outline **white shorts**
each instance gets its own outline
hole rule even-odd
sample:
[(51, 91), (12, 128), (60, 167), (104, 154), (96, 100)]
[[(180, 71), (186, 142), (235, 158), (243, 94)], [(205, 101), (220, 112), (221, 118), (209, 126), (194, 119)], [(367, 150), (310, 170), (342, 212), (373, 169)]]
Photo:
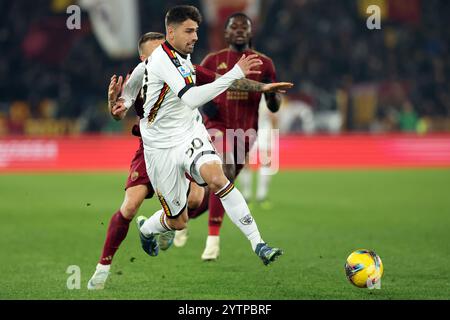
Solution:
[(157, 194), (165, 213), (170, 218), (179, 216), (183, 212), (187, 205), (187, 199), (189, 192), (190, 182), (185, 173), (189, 174), (198, 185), (207, 186), (199, 172), (201, 166), (206, 162), (215, 161), (222, 163), (220, 158), (216, 153), (209, 136), (203, 124), (199, 124), (190, 139), (176, 147), (163, 149), (150, 148), (144, 149), (144, 154), (147, 172), (156, 194)]

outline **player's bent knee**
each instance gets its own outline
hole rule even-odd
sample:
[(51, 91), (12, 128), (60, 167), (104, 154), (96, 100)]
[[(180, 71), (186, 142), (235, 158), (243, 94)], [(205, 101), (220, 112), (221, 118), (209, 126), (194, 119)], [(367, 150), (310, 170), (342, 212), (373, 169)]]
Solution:
[(195, 209), (199, 207), (202, 201), (203, 200), (197, 197), (192, 197), (194, 198), (189, 198), (188, 201), (188, 208), (191, 209)]
[(204, 194), (204, 188), (200, 187), (192, 187), (188, 197), (188, 208), (190, 209), (194, 209), (198, 208), (201, 204), (203, 200)]
[(208, 183), (208, 187), (209, 187), (211, 191), (215, 193), (219, 191), (228, 183), (228, 179), (226, 178), (224, 174), (220, 175), (213, 175)]

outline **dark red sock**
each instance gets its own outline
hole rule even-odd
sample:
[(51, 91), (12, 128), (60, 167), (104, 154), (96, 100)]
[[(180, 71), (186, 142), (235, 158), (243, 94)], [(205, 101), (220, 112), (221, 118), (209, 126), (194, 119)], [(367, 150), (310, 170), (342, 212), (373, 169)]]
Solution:
[(107, 265), (111, 264), (114, 255), (118, 249), (120, 245), (125, 238), (128, 232), (129, 226), (131, 220), (125, 219), (119, 209), (112, 217), (109, 224), (107, 232), (106, 238), (103, 249), (102, 255), (99, 262), (100, 264)]
[(208, 223), (209, 231), (209, 235), (215, 235), (215, 236), (219, 235), (222, 222), (225, 211), (219, 197), (215, 195), (215, 194), (211, 192), (209, 198), (209, 218)]
[(189, 219), (197, 218), (199, 216), (208, 210), (209, 197), (209, 193), (206, 193), (205, 191), (205, 195), (199, 207), (195, 209), (192, 209), (188, 208), (188, 213)]

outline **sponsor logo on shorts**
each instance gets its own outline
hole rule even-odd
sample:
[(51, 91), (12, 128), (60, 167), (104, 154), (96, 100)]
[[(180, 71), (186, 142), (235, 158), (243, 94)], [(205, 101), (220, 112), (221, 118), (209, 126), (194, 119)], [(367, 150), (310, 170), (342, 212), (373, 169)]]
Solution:
[(180, 201), (177, 197), (177, 199), (172, 200), (172, 202), (175, 206), (179, 207), (180, 205)]
[(249, 225), (253, 222), (253, 218), (252, 218), (251, 214), (249, 214), (239, 220), (243, 225)]
[(131, 181), (133, 181), (133, 182), (137, 180), (139, 176), (139, 172), (135, 171), (133, 173), (132, 171), (131, 177)]

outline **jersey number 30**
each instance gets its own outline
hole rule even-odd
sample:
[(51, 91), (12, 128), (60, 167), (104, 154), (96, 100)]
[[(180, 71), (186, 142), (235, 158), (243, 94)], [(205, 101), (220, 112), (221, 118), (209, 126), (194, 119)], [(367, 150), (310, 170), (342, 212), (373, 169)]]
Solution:
[(186, 153), (191, 159), (192, 155), (193, 157), (194, 151), (199, 149), (204, 145), (201, 139), (197, 138), (194, 138), (191, 143), (191, 147), (186, 151)]

